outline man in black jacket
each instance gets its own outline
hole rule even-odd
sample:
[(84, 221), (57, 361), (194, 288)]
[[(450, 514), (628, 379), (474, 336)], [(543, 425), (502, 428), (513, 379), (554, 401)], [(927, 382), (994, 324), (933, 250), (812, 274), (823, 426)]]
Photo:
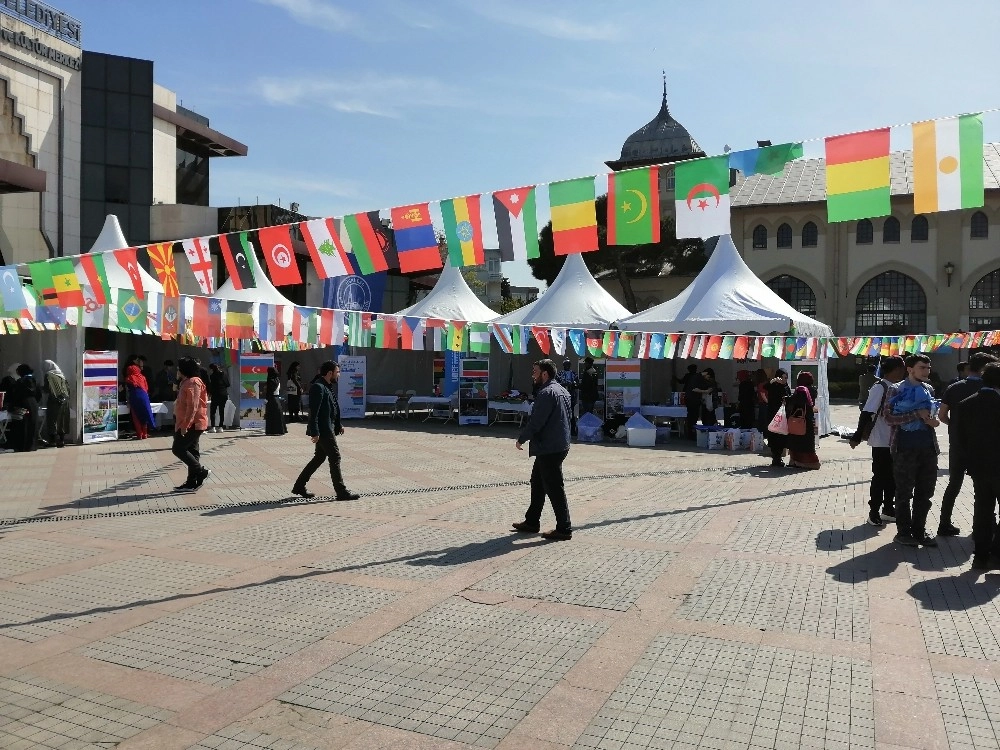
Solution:
[(341, 457), (335, 436), (345, 434), (341, 421), (336, 386), (340, 373), (339, 365), (332, 361), (326, 361), (320, 365), (320, 379), (312, 383), (309, 394), (309, 421), (306, 432), (316, 446), (314, 456), (304, 468), (297, 479), (291, 493), (307, 498), (315, 497), (314, 493), (307, 492), (306, 485), (313, 474), (326, 459), (329, 463), (332, 483), (336, 493), (336, 500), (353, 500), (359, 498), (346, 487), (341, 471)]
[(967, 470), (972, 479), (974, 488), (973, 538), (974, 544), (973, 569), (982, 570), (1000, 569), (1000, 536), (997, 532), (997, 504), (1000, 499), (1000, 363), (990, 363), (982, 369), (981, 390), (959, 403), (953, 410), (958, 418), (953, 421), (952, 437), (958, 445), (952, 444), (951, 451), (960, 446)]
[(571, 398), (568, 392), (556, 380), (556, 368), (551, 359), (542, 359), (533, 364), (532, 378), (537, 388), (530, 418), (517, 440), (516, 449), (523, 450), (523, 443), (530, 442), (529, 455), (536, 457), (530, 478), (531, 494), (530, 504), (523, 522), (513, 523), (513, 530), (523, 533), (537, 533), (540, 528), (540, 517), (547, 494), (550, 500), (557, 521), (555, 530), (542, 533), (542, 537), (551, 540), (569, 540), (572, 536), (572, 527), (562, 472), (562, 464), (568, 454), (570, 443)]

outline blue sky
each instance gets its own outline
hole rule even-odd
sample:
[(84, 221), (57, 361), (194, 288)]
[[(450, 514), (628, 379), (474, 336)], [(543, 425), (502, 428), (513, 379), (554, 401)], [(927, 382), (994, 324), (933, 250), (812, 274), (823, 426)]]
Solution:
[[(617, 158), (624, 138), (655, 116), (661, 95), (661, 70), (666, 70), (670, 110), (709, 154), (754, 146), (756, 139), (803, 140), (1000, 106), (994, 77), (1000, 68), (1000, 49), (993, 36), (1000, 25), (1000, 2), (981, 0), (945, 4), (926, 0), (845, 0), (827, 4), (721, 0), (704, 4), (638, 0), (627, 4), (584, 0), (558, 3), (541, 1), (379, 0), (58, 0), (50, 3), (82, 20), (84, 49), (154, 60), (156, 82), (176, 92), (182, 104), (210, 118), (213, 127), (249, 146), (249, 156), (213, 161), (211, 203), (298, 202), (304, 214), (330, 216), (607, 172), (604, 161)], [(536, 284), (527, 268), (504, 263), (504, 272), (514, 283)], [(1000, 113), (986, 116), (986, 140), (1000, 140)], [(821, 143), (807, 144), (806, 156), (821, 154)], [(905, 135), (894, 136), (893, 148), (907, 148)]]

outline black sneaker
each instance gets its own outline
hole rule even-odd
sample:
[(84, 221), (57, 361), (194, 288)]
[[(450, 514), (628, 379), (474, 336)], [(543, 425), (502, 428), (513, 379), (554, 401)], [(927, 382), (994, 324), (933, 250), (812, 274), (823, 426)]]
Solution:
[(938, 536), (956, 536), (960, 535), (961, 531), (959, 528), (950, 523), (945, 524), (943, 523), (938, 526), (937, 533)]
[(868, 516), (866, 524), (881, 528), (884, 527), (884, 523), (881, 517), (877, 511), (871, 510)]
[(894, 506), (889, 505), (883, 508), (881, 515), (882, 519), (889, 522), (895, 522), (895, 511)]
[(194, 491), (198, 487), (191, 481), (189, 481), (175, 487), (174, 488), (174, 492), (185, 492)]
[(203, 468), (202, 470), (194, 482), (194, 489), (200, 488), (211, 473), (212, 472), (208, 469)]
[(537, 526), (532, 526), (526, 522), (516, 522), (512, 524), (512, 530), (521, 533), (538, 533), (541, 529)]
[(302, 497), (306, 499), (314, 498), (315, 494), (306, 490), (305, 488), (293, 487), (291, 491), (293, 495), (297, 495)]
[(937, 547), (938, 545), (936, 538), (931, 536), (925, 532), (920, 534), (914, 535), (914, 538), (919, 545), (925, 547)]
[(347, 490), (341, 493), (337, 493), (334, 500), (341, 501), (349, 501), (359, 499), (360, 495)]
[(916, 538), (908, 534), (901, 533), (897, 533), (893, 540), (896, 543), (906, 546), (916, 547), (920, 545), (920, 541)]

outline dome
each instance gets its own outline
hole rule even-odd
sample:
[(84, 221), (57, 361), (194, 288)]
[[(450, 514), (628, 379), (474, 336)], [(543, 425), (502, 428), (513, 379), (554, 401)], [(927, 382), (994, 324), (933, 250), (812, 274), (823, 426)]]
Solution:
[(686, 129), (671, 116), (667, 102), (665, 80), (661, 107), (655, 118), (627, 138), (622, 147), (620, 161), (625, 163), (661, 161), (665, 162), (701, 154), (702, 150)]

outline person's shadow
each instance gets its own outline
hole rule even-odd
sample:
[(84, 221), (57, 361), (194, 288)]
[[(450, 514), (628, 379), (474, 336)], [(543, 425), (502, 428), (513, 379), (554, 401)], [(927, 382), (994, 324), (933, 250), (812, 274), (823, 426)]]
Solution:
[[(919, 581), (906, 591), (919, 602), (922, 609), (941, 612), (952, 611), (965, 611), (989, 604), (1000, 595), (1000, 575), (993, 573), (987, 574), (982, 581), (978, 580), (978, 571), (968, 570), (958, 574)], [(997, 613), (995, 607), (986, 611), (986, 619), (992, 620)]]

